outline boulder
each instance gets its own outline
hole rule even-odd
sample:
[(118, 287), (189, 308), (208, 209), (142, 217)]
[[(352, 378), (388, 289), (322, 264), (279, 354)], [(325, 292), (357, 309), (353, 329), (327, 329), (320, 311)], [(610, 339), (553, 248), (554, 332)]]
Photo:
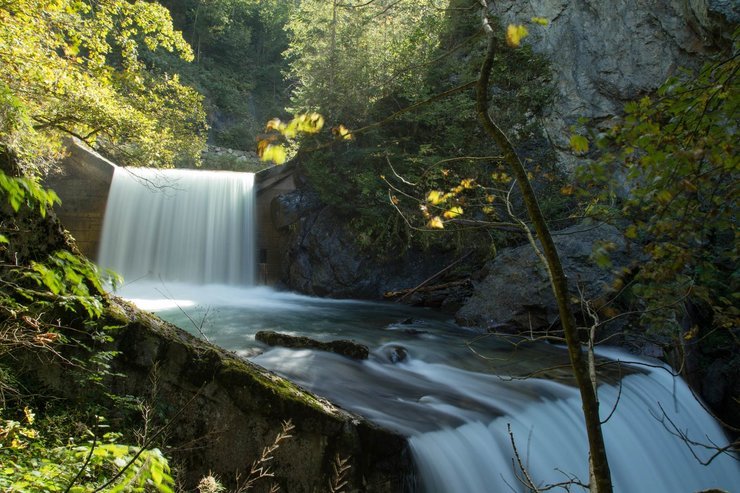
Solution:
[[(491, 331), (515, 333), (546, 330), (558, 320), (558, 312), (545, 267), (537, 257), (529, 243), (518, 247), (505, 249), (485, 266), (479, 281), (475, 281), (473, 294), (456, 314), (457, 321), (463, 325), (478, 326)], [(617, 273), (629, 265), (634, 254), (622, 235), (615, 227), (604, 224), (583, 223), (552, 234), (569, 282), (569, 291), (577, 300), (582, 294), (588, 300), (600, 297), (608, 291)], [(611, 264), (607, 267), (599, 267), (594, 254), (608, 254)]]
[(368, 347), (350, 340), (336, 340), (328, 342), (323, 342), (303, 336), (294, 336), (273, 331), (260, 331), (255, 334), (255, 339), (270, 346), (278, 346), (290, 348), (309, 349), (331, 352), (354, 359), (361, 360), (367, 359), (369, 355), (369, 351)]

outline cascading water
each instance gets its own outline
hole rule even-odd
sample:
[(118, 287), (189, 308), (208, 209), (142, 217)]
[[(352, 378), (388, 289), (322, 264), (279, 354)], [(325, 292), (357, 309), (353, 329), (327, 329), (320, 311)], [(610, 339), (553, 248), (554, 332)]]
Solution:
[(141, 169), (116, 168), (108, 199), (98, 260), (101, 265), (119, 272), (129, 281), (145, 277), (157, 279), (205, 284), (227, 284), (250, 285), (255, 278), (254, 219), (253, 174), (221, 171)]
[[(573, 478), (588, 483), (586, 440), (577, 390), (571, 384), (564, 349), (535, 343), (514, 346), (501, 339), (458, 327), (441, 314), (388, 304), (317, 299), (260, 288), (233, 286), (201, 286), (205, 283), (248, 284), (253, 268), (245, 266), (254, 256), (244, 227), (251, 205), (244, 204), (253, 178), (232, 173), (184, 172), (162, 189), (152, 190), (148, 183), (163, 179), (160, 171), (146, 171), (144, 182), (118, 169), (106, 216), (101, 263), (123, 272), (128, 282), (121, 294), (189, 331), (193, 320), (203, 320), (197, 331), (209, 340), (284, 376), (350, 410), (409, 437), (409, 443), (417, 468), (415, 488), (429, 493), (444, 492), (488, 493), (525, 491), (507, 428), (509, 424), (523, 465), (536, 485), (563, 483)], [(604, 359), (633, 361), (606, 373), (599, 391), (606, 443), (616, 492), (638, 493), (689, 492), (717, 486), (730, 491), (740, 483), (740, 467), (735, 457), (722, 453), (707, 466), (702, 465), (714, 452), (674, 436), (682, 432), (697, 443), (722, 446), (728, 442), (722, 431), (681, 380), (653, 361), (647, 362), (613, 350), (601, 352)], [(371, 348), (369, 360), (357, 361), (326, 352), (268, 347), (254, 340), (255, 332), (270, 329), (322, 340), (353, 339)], [(548, 379), (517, 377), (548, 367)], [(238, 184), (212, 184), (222, 178), (238, 180)], [(225, 198), (226, 190), (236, 190), (237, 198)], [(234, 206), (233, 218), (220, 217)], [(150, 273), (150, 280), (136, 279)]]

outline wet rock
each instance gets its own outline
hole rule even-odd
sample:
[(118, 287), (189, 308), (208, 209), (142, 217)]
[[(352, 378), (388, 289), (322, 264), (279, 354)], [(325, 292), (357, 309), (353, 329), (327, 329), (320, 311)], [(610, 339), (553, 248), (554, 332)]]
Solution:
[(283, 263), (285, 270), (282, 276), (286, 288), (310, 295), (337, 298), (349, 298), (378, 299), (388, 292), (401, 291), (420, 284), (452, 261), (446, 252), (429, 252), (405, 251), (391, 258), (381, 259), (369, 252), (363, 250), (357, 243), (356, 234), (348, 226), (348, 218), (336, 212), (333, 208), (326, 206), (317, 209), (315, 203), (301, 203), (292, 193), (275, 203), (275, 207), (281, 211), (275, 221), (279, 224), (292, 221), (294, 227), (286, 241), (287, 248)]
[(369, 355), (369, 351), (367, 346), (348, 340), (337, 340), (328, 342), (324, 342), (302, 336), (294, 336), (273, 331), (260, 331), (255, 334), (255, 339), (268, 345), (273, 346), (278, 346), (290, 348), (313, 349), (331, 352), (354, 359), (361, 360), (367, 359)]
[(384, 352), (386, 356), (391, 363), (399, 363), (404, 361), (408, 356), (408, 351), (402, 346), (396, 345), (392, 345), (384, 348)]

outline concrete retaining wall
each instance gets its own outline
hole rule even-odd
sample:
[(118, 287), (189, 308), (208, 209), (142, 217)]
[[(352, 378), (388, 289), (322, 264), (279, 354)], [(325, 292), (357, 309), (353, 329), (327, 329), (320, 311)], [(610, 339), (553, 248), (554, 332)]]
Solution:
[(94, 260), (97, 256), (108, 194), (114, 171), (116, 165), (96, 153), (77, 141), (70, 141), (68, 145), (69, 156), (63, 160), (58, 169), (47, 177), (45, 185), (55, 190), (63, 202), (56, 208), (56, 212), (63, 226), (72, 234), (80, 251), (88, 257)]

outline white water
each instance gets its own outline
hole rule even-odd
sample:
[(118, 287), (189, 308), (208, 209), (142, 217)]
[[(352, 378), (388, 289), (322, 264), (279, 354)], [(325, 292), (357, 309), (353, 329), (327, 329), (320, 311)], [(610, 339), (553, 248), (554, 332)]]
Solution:
[(200, 284), (227, 284), (250, 285), (255, 278), (254, 215), (253, 174), (221, 171), (177, 170), (164, 170), (141, 168), (116, 168), (108, 199), (98, 260), (100, 265), (118, 272), (129, 282), (145, 277), (170, 281), (182, 281)]
[[(577, 478), (583, 483), (588, 483), (588, 451), (578, 392), (570, 387), (565, 398), (555, 400), (545, 399), (538, 405), (528, 406), (511, 415), (499, 417), (488, 422), (474, 421), (460, 427), (412, 436), (410, 443), (425, 491), (430, 493), (457, 491), (478, 492), (531, 491), (518, 480), (524, 476), (518, 464), (512, 464), (513, 450), (509, 426), (525, 469), (537, 487), (543, 487)], [(740, 483), (740, 470), (736, 461), (728, 456), (720, 456), (705, 467), (697, 457), (706, 462), (715, 452), (698, 445), (691, 446), (670, 433), (681, 429), (692, 440), (708, 445), (726, 444), (727, 440), (717, 423), (701, 407), (682, 380), (673, 376), (665, 369), (649, 368), (648, 374), (628, 375), (621, 380), (622, 389), (616, 408), (603, 429), (615, 492), (694, 492), (710, 488), (722, 488), (732, 492)], [(611, 413), (619, 393), (617, 386), (602, 385), (599, 390), (602, 420)], [(611, 356), (638, 363), (638, 367), (647, 368), (640, 363), (656, 364), (611, 350)]]
[[(574, 476), (587, 483), (587, 447), (577, 391), (567, 383), (567, 370), (550, 370), (548, 380), (507, 378), (568, 363), (563, 349), (541, 344), (513, 346), (492, 336), (477, 340), (477, 333), (456, 326), (438, 313), (388, 304), (317, 299), (259, 288), (166, 282), (161, 279), (180, 279), (239, 283), (238, 279), (192, 275), (192, 271), (231, 272), (254, 254), (238, 255), (228, 251), (206, 261), (208, 247), (187, 248), (190, 238), (230, 233), (208, 233), (189, 229), (196, 214), (188, 201), (176, 207), (156, 204), (140, 206), (150, 200), (132, 195), (143, 191), (127, 179), (118, 198), (108, 204), (117, 210), (106, 218), (106, 235), (118, 235), (103, 239), (111, 259), (121, 259), (118, 268), (131, 283), (120, 293), (180, 326), (284, 376), (350, 410), (409, 437), (409, 444), (417, 467), (416, 488), (429, 493), (442, 492), (488, 493), (527, 491), (515, 476), (520, 472), (512, 464), (513, 452), (506, 426), (510, 423), (523, 464), (537, 485), (562, 482)], [(616, 492), (690, 492), (716, 486), (731, 491), (740, 483), (739, 462), (726, 454), (715, 459), (710, 466), (702, 466), (685, 444), (662, 425), (662, 408), (679, 428), (697, 442), (724, 445), (727, 441), (716, 422), (701, 408), (684, 383), (664, 370), (637, 365), (639, 371), (621, 378), (621, 394), (614, 373), (605, 376), (599, 391), (605, 419), (620, 393), (616, 409), (603, 428)], [(253, 339), (257, 330), (274, 330), (326, 340), (348, 338), (365, 344), (372, 350), (368, 361), (356, 361), (326, 352), (267, 347)], [(156, 260), (135, 255), (158, 255), (158, 243), (170, 243), (171, 251)], [(185, 219), (151, 217), (158, 211), (184, 212)], [(393, 348), (403, 346), (408, 356), (401, 363), (391, 358)], [(161, 229), (172, 222), (180, 240), (171, 240)], [(611, 350), (604, 357), (637, 361), (634, 357)], [(151, 271), (161, 280), (136, 280), (138, 275)], [(694, 445), (694, 453), (706, 460), (712, 452)], [(191, 260), (178, 251), (180, 247), (198, 252)], [(193, 269), (190, 262), (222, 264)], [(234, 224), (240, 222), (217, 217), (217, 224)], [(211, 210), (204, 202), (197, 211)], [(194, 196), (210, 195), (196, 190)], [(129, 242), (128, 234), (140, 238)]]

